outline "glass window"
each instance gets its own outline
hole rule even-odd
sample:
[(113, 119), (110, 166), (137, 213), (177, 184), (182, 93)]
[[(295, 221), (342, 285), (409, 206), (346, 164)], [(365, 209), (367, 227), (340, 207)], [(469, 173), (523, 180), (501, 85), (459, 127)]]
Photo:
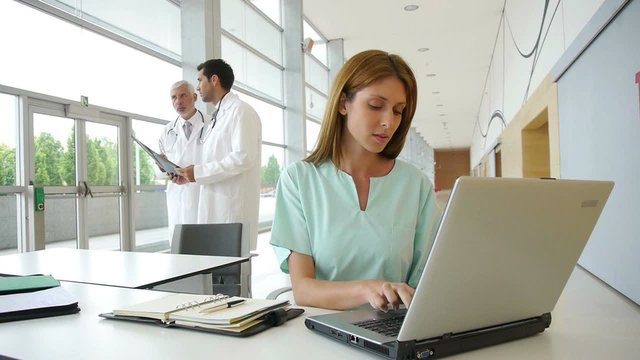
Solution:
[[(135, 250), (152, 252), (166, 250), (169, 241), (168, 218), (166, 200), (166, 185), (168, 180), (165, 174), (161, 172), (150, 157), (136, 144), (133, 149), (134, 162), (134, 180), (136, 185), (155, 185), (155, 187), (136, 186), (134, 201), (133, 215), (135, 220)], [(132, 127), (134, 135), (140, 140), (155, 151), (159, 151), (159, 145), (158, 140), (165, 125), (139, 120), (132, 120)]]
[[(117, 197), (96, 197), (89, 199), (88, 204), (87, 228), (89, 239), (89, 248), (101, 250), (120, 250), (120, 199)], [(95, 214), (101, 214), (96, 217)]]
[(17, 213), (18, 205), (18, 194), (6, 194), (0, 193), (0, 255), (4, 255), (18, 252), (17, 251), (17, 242), (19, 237), (18, 232), (18, 217)]
[(0, 186), (5, 185), (16, 185), (16, 143), (17, 97), (5, 94), (0, 94), (0, 127), (3, 129), (0, 132)]
[(87, 122), (86, 127), (87, 174), (87, 180), (90, 185), (112, 185), (116, 186), (120, 185), (118, 146), (118, 127), (109, 125)]
[(17, 244), (19, 236), (18, 231), (18, 218), (19, 194), (9, 193), (3, 193), (3, 186), (12, 186), (16, 185), (16, 134), (17, 112), (17, 97), (12, 95), (0, 94), (0, 128), (3, 128), (0, 132), (0, 255), (8, 254), (17, 252)]
[(281, 26), (282, 25), (281, 20), (281, 15), (280, 0), (250, 0), (250, 2), (258, 8), (273, 21), (277, 24)]
[[(35, 160), (35, 184), (41, 186), (61, 185), (68, 186), (74, 186), (76, 182), (75, 124), (73, 119), (42, 114), (34, 113), (33, 117)], [(47, 201), (47, 210), (49, 210), (48, 205)]]
[[(0, 77), (2, 84), (68, 99), (79, 100), (81, 95), (88, 96), (89, 103), (163, 119), (173, 119), (175, 112), (167, 97), (169, 86), (183, 76), (181, 68), (161, 60), (97, 34), (14, 1), (0, 1), (0, 33), (13, 35), (0, 37), (0, 47), (20, 56), (4, 56), (0, 68)], [(46, 57), (46, 68), (56, 70), (41, 72), (33, 70), (44, 66), (42, 54), (60, 54)], [(119, 12), (120, 17), (126, 13)]]
[(317, 141), (319, 134), (321, 125), (315, 121), (307, 120), (306, 123), (306, 150), (309, 152), (313, 150)]
[(275, 209), (275, 189), (281, 171), (284, 165), (284, 148), (274, 146), (262, 145), (262, 163), (261, 186), (260, 196), (259, 219), (259, 224), (260, 228), (269, 226), (273, 220)]
[(263, 59), (249, 51), (227, 37), (222, 36), (222, 56), (233, 68), (236, 81), (260, 92), (268, 96), (281, 103), (283, 100), (283, 88), (282, 71)]
[[(163, 188), (147, 191), (136, 191), (134, 213), (136, 233), (135, 235), (136, 243), (136, 251), (156, 251), (166, 249), (169, 241), (168, 216), (166, 202), (166, 194)], [(153, 212), (148, 210), (153, 208)]]
[(325, 38), (318, 33), (311, 25), (308, 21), (304, 20), (303, 23), (303, 38), (310, 38), (314, 40), (314, 44), (312, 48), (311, 55), (312, 55), (325, 65), (328, 66), (327, 46), (327, 42)]
[[(134, 180), (136, 185), (166, 185), (167, 179), (165, 175), (159, 169), (149, 155), (136, 144), (133, 147)], [(140, 120), (132, 120), (132, 125), (133, 135), (156, 152), (160, 152), (159, 145), (159, 139), (160, 135), (163, 130), (164, 125)]]
[(328, 94), (329, 80), (329, 72), (327, 68), (321, 65), (309, 55), (306, 53), (304, 57), (305, 61), (305, 82), (325, 94)]
[(69, 248), (77, 248), (77, 216), (76, 199), (72, 197), (62, 198), (57, 198), (53, 196), (46, 197), (45, 224), (45, 248), (56, 248), (60, 247)]
[(306, 99), (306, 111), (307, 115), (319, 120), (323, 119), (324, 112), (326, 105), (327, 99), (324, 95), (308, 87), (306, 87), (305, 95)]
[[(143, 45), (147, 45), (148, 42), (177, 54), (181, 54), (181, 18), (180, 7), (171, 1), (145, 0), (111, 0), (107, 1), (99, 0), (43, 0), (47, 3), (69, 13)], [(139, 14), (144, 14), (143, 19)]]
[(260, 14), (240, 0), (221, 0), (221, 11), (223, 15), (221, 16), (222, 28), (272, 60), (282, 66), (282, 49), (281, 30), (275, 27)]
[(284, 144), (284, 120), (283, 109), (267, 103), (251, 96), (246, 95), (243, 93), (238, 93), (239, 97), (253, 107), (260, 117), (262, 126), (262, 141), (280, 144)]

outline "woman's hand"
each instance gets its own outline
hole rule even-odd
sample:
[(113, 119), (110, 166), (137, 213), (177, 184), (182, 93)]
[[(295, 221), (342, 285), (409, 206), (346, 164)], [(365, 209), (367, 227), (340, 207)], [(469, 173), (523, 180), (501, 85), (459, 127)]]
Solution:
[(386, 311), (389, 305), (396, 310), (403, 302), (408, 308), (415, 290), (405, 283), (391, 282), (380, 280), (362, 280), (340, 281), (319, 280), (315, 279), (315, 266), (313, 258), (309, 255), (303, 254), (293, 251), (287, 260), (291, 279), (293, 293), (296, 304), (303, 306), (309, 306), (340, 310), (350, 309), (368, 303), (375, 309)]
[(386, 312), (390, 304), (393, 309), (398, 309), (402, 302), (408, 309), (415, 290), (405, 283), (395, 283), (378, 280), (365, 280), (363, 283), (364, 287), (363, 288), (365, 298), (373, 308), (378, 309)]

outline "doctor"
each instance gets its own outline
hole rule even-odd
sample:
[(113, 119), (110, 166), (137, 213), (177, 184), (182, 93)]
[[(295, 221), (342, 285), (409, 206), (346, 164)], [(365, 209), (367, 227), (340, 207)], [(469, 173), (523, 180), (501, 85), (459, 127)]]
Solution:
[[(171, 100), (174, 108), (179, 115), (176, 119), (165, 126), (160, 134), (159, 147), (162, 153), (171, 161), (179, 166), (185, 166), (193, 164), (200, 164), (202, 156), (201, 146), (197, 135), (206, 124), (206, 120), (203, 114), (195, 108), (195, 102), (197, 98), (193, 85), (183, 80), (172, 85), (170, 91)], [(197, 211), (200, 189), (197, 184), (187, 183), (179, 186), (177, 175), (167, 186), (166, 194), (167, 198), (168, 226), (169, 230), (169, 242), (171, 242), (175, 225), (182, 224), (197, 223)]]
[(206, 125), (199, 136), (202, 143), (202, 162), (177, 170), (180, 177), (188, 181), (201, 185), (198, 207), (198, 223), (226, 223), (239, 222), (250, 227), (249, 250), (255, 250), (257, 238), (260, 178), (261, 170), (261, 121), (255, 110), (230, 90), (234, 82), (234, 74), (232, 68), (223, 59), (211, 59), (198, 66), (198, 90), (203, 101), (212, 103), (216, 106), (212, 118)]

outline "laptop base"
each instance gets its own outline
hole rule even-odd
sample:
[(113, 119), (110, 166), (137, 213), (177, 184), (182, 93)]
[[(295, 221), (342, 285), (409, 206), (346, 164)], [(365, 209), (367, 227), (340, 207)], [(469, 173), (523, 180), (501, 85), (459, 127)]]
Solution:
[(420, 341), (409, 341), (378, 344), (361, 339), (354, 341), (352, 335), (344, 332), (337, 331), (333, 328), (324, 326), (319, 323), (305, 320), (305, 325), (310, 329), (338, 341), (358, 347), (387, 358), (407, 360), (412, 359), (431, 359), (440, 358), (485, 347), (531, 336), (544, 331), (551, 323), (551, 313), (545, 313), (540, 316), (524, 320), (504, 324), (455, 334), (446, 334), (442, 336)]

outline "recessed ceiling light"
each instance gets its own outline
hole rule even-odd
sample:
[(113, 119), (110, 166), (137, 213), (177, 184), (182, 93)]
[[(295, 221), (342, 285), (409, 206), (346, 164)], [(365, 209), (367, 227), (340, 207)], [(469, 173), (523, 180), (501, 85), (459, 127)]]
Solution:
[(440, 117), (445, 116), (446, 116), (446, 114), (439, 114), (439, 116), (442, 116)]
[(429, 50), (429, 48), (423, 47), (422, 48), (418, 48), (418, 51), (421, 52), (425, 52)]
[(440, 94), (440, 91), (433, 91), (432, 94)]
[(437, 104), (434, 106), (439, 107), (443, 107), (443, 104)]
[(404, 8), (405, 11), (414, 11), (418, 9), (420, 7), (417, 5), (406, 5)]
[(425, 75), (428, 77), (434, 77), (437, 75), (434, 73), (430, 73)]

